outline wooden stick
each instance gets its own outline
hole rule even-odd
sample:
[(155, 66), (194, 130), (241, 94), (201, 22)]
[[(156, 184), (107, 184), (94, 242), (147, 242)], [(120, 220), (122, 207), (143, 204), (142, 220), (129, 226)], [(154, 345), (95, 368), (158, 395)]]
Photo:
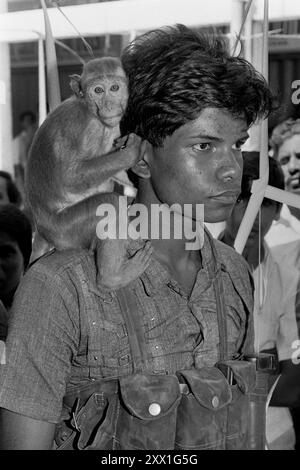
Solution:
[(50, 112), (51, 111), (56, 108), (61, 102), (61, 98), (59, 80), (57, 61), (54, 40), (45, 0), (40, 0), (44, 15), (45, 27), (45, 38), (46, 54), (47, 76), (47, 82), (48, 98)]

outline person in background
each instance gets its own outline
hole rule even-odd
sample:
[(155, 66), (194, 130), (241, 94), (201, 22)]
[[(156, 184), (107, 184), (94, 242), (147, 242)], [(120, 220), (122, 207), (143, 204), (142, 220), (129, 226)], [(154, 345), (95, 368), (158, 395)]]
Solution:
[[(299, 329), (297, 325), (297, 300), (299, 273), (295, 268), (277, 263), (264, 240), (272, 222), (280, 217), (281, 203), (265, 198), (261, 207), (261, 225), (258, 215), (255, 221), (242, 254), (249, 264), (252, 271), (255, 285), (254, 312), (255, 352), (273, 352), (278, 356), (281, 375), (272, 398), (267, 417), (267, 438), (270, 449), (294, 449), (295, 437), (291, 415), (287, 406), (295, 406), (299, 403), (300, 389), (300, 366), (293, 365), (291, 359), (293, 342), (299, 340)], [(259, 154), (255, 152), (243, 152), (244, 167), (243, 168), (242, 191), (219, 239), (232, 247), (247, 206), (251, 195), (252, 181), (259, 178)], [(273, 158), (269, 158), (269, 184), (280, 189), (284, 189), (284, 178), (283, 173), (279, 165)]]
[(20, 208), (22, 204), (22, 197), (18, 189), (11, 176), (8, 172), (0, 170), (0, 204), (6, 204), (11, 203)]
[(20, 114), (19, 120), (21, 131), (13, 140), (14, 173), (17, 185), (24, 198), (24, 181), (25, 171), (27, 163), (27, 159), (30, 147), (35, 133), (37, 129), (37, 122), (35, 113), (29, 110), (30, 111), (25, 111)]
[[(285, 189), (288, 191), (300, 196), (300, 119), (294, 119), (290, 118), (274, 128), (270, 141), (274, 158), (276, 158), (283, 170), (285, 178)], [(300, 208), (290, 207), (284, 204), (278, 221), (274, 222), (266, 238), (266, 242), (272, 248), (272, 252), (279, 264), (283, 263), (290, 266), (295, 266), (300, 273)], [(293, 408), (292, 413), (296, 434), (296, 450), (300, 450), (300, 408)], [(297, 301), (298, 307), (297, 311), (300, 311), (300, 287), (299, 285)], [(300, 319), (298, 316), (297, 320), (298, 326), (300, 323)]]
[[(296, 195), (300, 195), (300, 120), (289, 119), (276, 126), (273, 130), (270, 140), (271, 152), (273, 157), (277, 160), (283, 171), (286, 190)], [(266, 237), (266, 242), (271, 248), (293, 242), (297, 243), (294, 245), (290, 245), (290, 252), (293, 253), (295, 247), (300, 239), (300, 209), (283, 204), (278, 220), (274, 221)], [(285, 252), (285, 248), (281, 251)]]
[(0, 339), (5, 339), (7, 328), (8, 315), (14, 296), (15, 292), (24, 273), (29, 263), (31, 253), (32, 241), (32, 232), (30, 223), (25, 214), (12, 204), (0, 205), (0, 301), (2, 304), (0, 310)]

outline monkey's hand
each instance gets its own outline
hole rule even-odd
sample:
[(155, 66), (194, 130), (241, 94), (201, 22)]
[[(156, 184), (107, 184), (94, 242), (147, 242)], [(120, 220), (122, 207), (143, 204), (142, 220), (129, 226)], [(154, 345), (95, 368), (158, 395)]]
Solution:
[(128, 134), (130, 135), (118, 139), (116, 144), (115, 150), (122, 153), (122, 157), (127, 163), (127, 168), (132, 167), (136, 163), (143, 158), (144, 153), (146, 149), (146, 141), (143, 141), (140, 137), (133, 133)]

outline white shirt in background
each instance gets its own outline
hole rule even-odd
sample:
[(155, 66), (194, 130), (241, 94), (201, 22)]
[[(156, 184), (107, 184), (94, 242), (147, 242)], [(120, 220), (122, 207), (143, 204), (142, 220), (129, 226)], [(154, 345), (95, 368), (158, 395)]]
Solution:
[(273, 221), (272, 225), (265, 237), (265, 241), (270, 248), (280, 245), (285, 244), (299, 240), (300, 242), (300, 221), (296, 217), (292, 215), (287, 205), (283, 204), (280, 214), (280, 217), (278, 221)]

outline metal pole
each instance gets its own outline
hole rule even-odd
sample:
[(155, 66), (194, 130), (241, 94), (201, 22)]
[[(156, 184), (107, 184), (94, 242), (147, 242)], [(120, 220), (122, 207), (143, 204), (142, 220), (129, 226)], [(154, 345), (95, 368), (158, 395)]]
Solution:
[(44, 46), (44, 42), (42, 37), (40, 35), (38, 42), (38, 71), (39, 93), (39, 127), (45, 119), (47, 114), (46, 101), (46, 84), (45, 69)]
[[(236, 38), (238, 35), (243, 21), (244, 5), (244, 0), (232, 0), (231, 7), (231, 12), (230, 33), (230, 50), (233, 51), (236, 40)], [(238, 46), (237, 51), (239, 51), (239, 47)]]
[(46, 52), (47, 74), (47, 79), (48, 99), (50, 111), (54, 109), (59, 105), (61, 101), (59, 79), (57, 63), (55, 47), (51, 26), (46, 5), (44, 0), (40, 0), (43, 10), (44, 14), (45, 28), (46, 38), (45, 42), (46, 46)]
[[(0, 168), (13, 174), (14, 160), (12, 138), (13, 137), (12, 130), (12, 114), (11, 91), (11, 71), (10, 64), (9, 43), (1, 43), (0, 46), (0, 121)], [(7, 0), (2, 0), (0, 3), (0, 12), (3, 13), (7, 12)]]

